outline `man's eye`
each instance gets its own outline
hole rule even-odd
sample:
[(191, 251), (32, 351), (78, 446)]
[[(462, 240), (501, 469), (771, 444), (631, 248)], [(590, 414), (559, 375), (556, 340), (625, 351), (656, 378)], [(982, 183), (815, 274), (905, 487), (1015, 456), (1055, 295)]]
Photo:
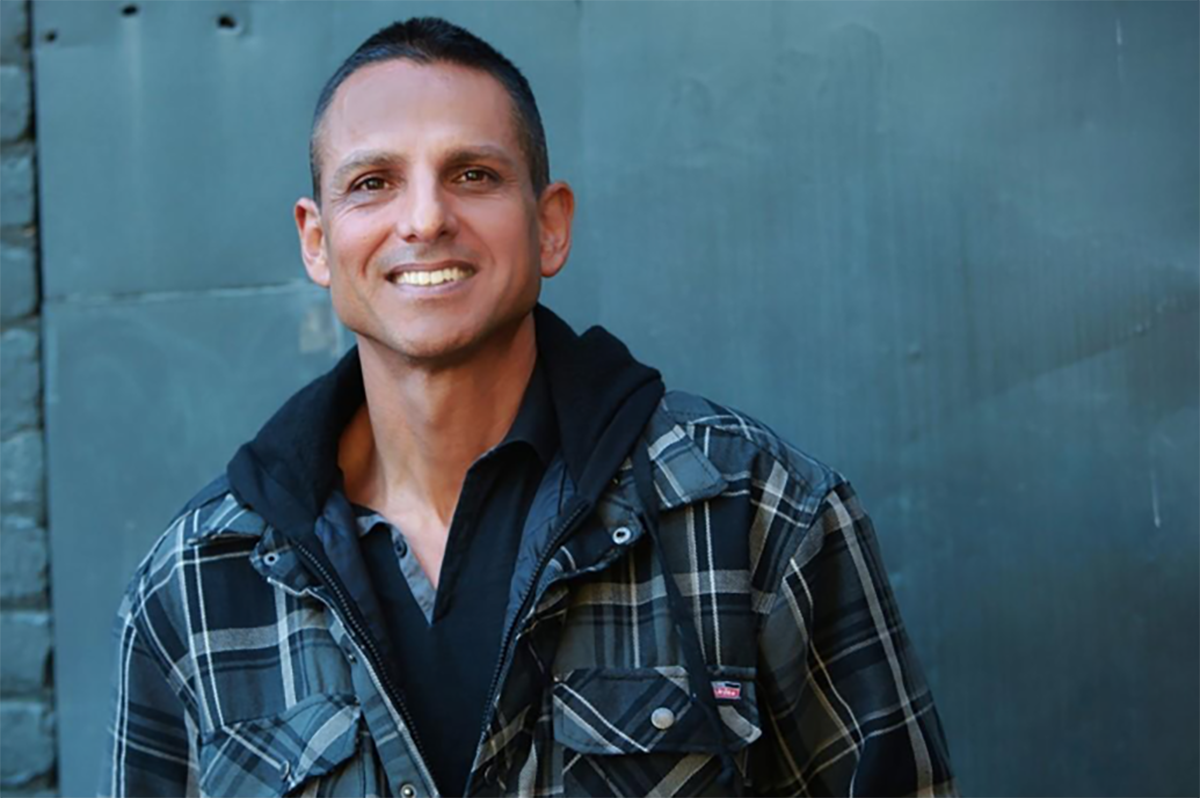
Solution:
[(460, 181), (466, 183), (481, 183), (492, 179), (492, 175), (484, 169), (466, 169), (460, 175)]
[(384, 179), (377, 177), (367, 177), (355, 184), (352, 190), (379, 191), (385, 187)]

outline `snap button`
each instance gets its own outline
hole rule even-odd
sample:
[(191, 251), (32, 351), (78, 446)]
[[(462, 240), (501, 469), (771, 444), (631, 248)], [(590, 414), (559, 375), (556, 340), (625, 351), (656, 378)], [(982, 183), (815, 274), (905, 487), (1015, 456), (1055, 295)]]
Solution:
[(357, 656), (353, 651), (347, 650), (346, 655), (347, 661), (351, 664), (355, 664), (357, 661)]
[(276, 553), (272, 552), (265, 555), (263, 559), (265, 564), (269, 566), (274, 566), (278, 560), (280, 556)]
[(622, 526), (616, 529), (612, 534), (612, 539), (615, 544), (620, 545), (626, 544), (632, 537), (632, 531), (627, 527)]
[(403, 784), (400, 790), (401, 798), (414, 798), (417, 794), (416, 788), (411, 784)]
[(651, 722), (654, 727), (660, 730), (665, 730), (671, 727), (675, 722), (675, 714), (669, 709), (664, 706), (654, 710), (651, 716)]

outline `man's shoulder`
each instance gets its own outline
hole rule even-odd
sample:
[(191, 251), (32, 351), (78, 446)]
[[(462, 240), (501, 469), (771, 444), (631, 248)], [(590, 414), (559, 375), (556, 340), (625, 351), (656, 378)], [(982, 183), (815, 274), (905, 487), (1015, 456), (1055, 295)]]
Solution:
[[(765, 612), (774, 602), (776, 588), (790, 562), (799, 553), (801, 562), (811, 559), (824, 543), (822, 517), (852, 492), (847, 481), (838, 471), (789, 442), (764, 423), (742, 411), (689, 392), (671, 391), (664, 395), (650, 448), (675, 449), (659, 456), (671, 464), (671, 473), (696, 474), (696, 463), (718, 477), (706, 492), (692, 492), (717, 501), (706, 507), (705, 529), (718, 530), (726, 542), (745, 540), (756, 607)], [(685, 540), (697, 533), (687, 523), (673, 527), (676, 534)], [(674, 469), (677, 461), (690, 461), (687, 468)], [(736, 571), (745, 565), (735, 565), (724, 570)], [(734, 550), (741, 551), (740, 543), (734, 543)]]
[(158, 590), (170, 583), (169, 575), (184, 562), (190, 552), (209, 541), (238, 538), (252, 541), (261, 536), (266, 526), (265, 521), (238, 500), (231, 490), (226, 476), (222, 474), (210, 482), (193, 496), (178, 510), (155, 540), (135, 572), (130, 584), (130, 591)]
[(787, 480), (791, 488), (819, 499), (846, 480), (838, 471), (785, 439), (766, 424), (747, 413), (696, 394), (672, 389), (664, 395), (660, 408), (667, 418), (681, 429), (713, 465), (727, 477), (747, 474), (758, 480)]

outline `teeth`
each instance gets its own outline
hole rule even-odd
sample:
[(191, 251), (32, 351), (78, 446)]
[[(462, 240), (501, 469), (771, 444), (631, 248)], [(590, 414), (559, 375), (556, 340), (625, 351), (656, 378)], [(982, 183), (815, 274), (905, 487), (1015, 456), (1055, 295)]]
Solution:
[(424, 285), (435, 286), (445, 283), (465, 279), (469, 274), (466, 270), (458, 267), (452, 267), (433, 271), (413, 271), (403, 272), (393, 278), (393, 282), (404, 284), (426, 286)]

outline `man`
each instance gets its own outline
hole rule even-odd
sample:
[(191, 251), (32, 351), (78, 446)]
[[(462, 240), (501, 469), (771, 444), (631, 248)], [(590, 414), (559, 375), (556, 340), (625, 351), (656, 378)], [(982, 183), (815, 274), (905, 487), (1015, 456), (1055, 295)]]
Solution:
[(665, 391), (659, 376), (598, 327), (580, 336), (537, 302), (541, 281), (562, 269), (570, 250), (574, 197), (566, 183), (550, 181), (543, 129), (529, 84), (504, 57), (466, 31), (437, 19), (416, 19), (386, 27), (364, 43), (331, 78), (317, 105), (312, 134), (313, 198), (298, 201), (295, 215), (306, 272), (324, 288), (359, 344), (333, 370), (296, 394), (231, 461), (226, 472), (188, 504), (138, 569), (119, 614), (115, 713), (103, 791), (131, 795), (646, 795), (954, 792), (940, 723), (896, 611), (869, 522), (842, 477), (789, 447), (754, 420), (695, 396)]

